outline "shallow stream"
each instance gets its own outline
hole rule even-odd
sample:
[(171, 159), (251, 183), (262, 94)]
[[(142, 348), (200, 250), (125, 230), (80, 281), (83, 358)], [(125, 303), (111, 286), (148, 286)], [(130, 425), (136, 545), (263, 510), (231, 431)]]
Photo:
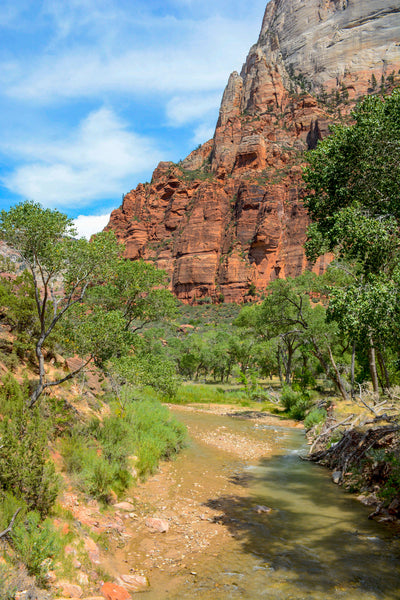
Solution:
[[(363, 506), (351, 495), (332, 483), (329, 472), (323, 468), (299, 459), (299, 453), (306, 450), (303, 431), (273, 425), (263, 425), (250, 420), (179, 411), (176, 416), (188, 425), (194, 435), (190, 447), (174, 462), (175, 480), (181, 482), (175, 493), (184, 494), (196, 481), (211, 486), (207, 505), (217, 507), (223, 514), (223, 523), (230, 531), (232, 542), (225, 547), (215, 546), (216, 552), (199, 558), (195, 571), (170, 581), (163, 576), (146, 595), (147, 600), (259, 600), (321, 600), (338, 599), (353, 600), (400, 599), (400, 539), (390, 529), (366, 518), (371, 509)], [(238, 436), (246, 436), (250, 440), (265, 441), (266, 455), (261, 461), (249, 463), (201, 442), (201, 436), (217, 427)], [(216, 494), (211, 482), (222, 475), (233, 481), (241, 492)], [(272, 508), (272, 512), (264, 512), (264, 507)]]

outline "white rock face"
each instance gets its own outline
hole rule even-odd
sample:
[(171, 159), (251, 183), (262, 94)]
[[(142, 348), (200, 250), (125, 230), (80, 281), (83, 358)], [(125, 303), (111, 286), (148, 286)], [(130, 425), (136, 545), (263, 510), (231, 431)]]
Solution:
[(294, 72), (301, 72), (309, 80), (316, 84), (320, 84), (337, 77), (342, 78), (347, 70), (351, 72), (367, 69), (380, 69), (384, 71), (387, 65), (400, 61), (400, 0), (272, 0), (267, 6), (257, 47), (262, 50), (268, 62), (275, 62), (281, 59), (287, 70), (291, 65)]
[(382, 74), (386, 78), (394, 69), (396, 73), (400, 67), (400, 0), (271, 0), (267, 5), (258, 42), (251, 49), (239, 77), (235, 73), (229, 82), (221, 106), (222, 121), (226, 120), (232, 106), (238, 107), (236, 95), (240, 94), (240, 110), (252, 112), (263, 109), (272, 103), (279, 105), (285, 89), (289, 90), (301, 81), (310, 90), (331, 90), (343, 84), (348, 88), (352, 97), (367, 93), (370, 77), (374, 74), (379, 86)]

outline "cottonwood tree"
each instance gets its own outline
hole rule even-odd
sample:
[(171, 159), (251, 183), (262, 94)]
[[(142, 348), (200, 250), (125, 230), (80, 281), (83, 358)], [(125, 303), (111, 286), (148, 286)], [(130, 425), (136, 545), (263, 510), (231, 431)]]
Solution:
[(242, 314), (236, 319), (235, 323), (240, 326), (251, 327), (262, 340), (276, 340), (277, 362), (281, 364), (285, 373), (285, 383), (290, 383), (295, 357), (310, 354), (317, 359), (326, 375), (333, 382), (344, 399), (348, 398), (345, 384), (335, 357), (336, 349), (340, 343), (336, 323), (328, 323), (326, 319), (326, 307), (320, 302), (313, 306), (310, 300), (310, 293), (315, 283), (315, 276), (311, 273), (306, 273), (296, 279), (276, 280), (268, 286), (266, 299), (259, 305), (244, 308)]
[(96, 305), (100, 303), (107, 311), (121, 310), (125, 323), (125, 329), (135, 332), (140, 330), (151, 323), (165, 319), (169, 320), (175, 316), (177, 308), (177, 302), (174, 296), (166, 289), (168, 278), (165, 271), (157, 269), (154, 265), (140, 260), (136, 261), (121, 260), (116, 262), (105, 285), (95, 288), (89, 292), (88, 301)]
[(369, 365), (374, 391), (378, 392), (376, 351), (383, 353), (385, 346), (398, 328), (398, 293), (390, 293), (398, 287), (400, 258), (400, 239), (399, 234), (400, 214), (400, 91), (396, 90), (388, 98), (368, 97), (353, 111), (354, 124), (349, 127), (339, 126), (333, 128), (332, 135), (318, 144), (317, 148), (308, 154), (309, 166), (303, 175), (309, 192), (305, 202), (312, 221), (305, 250), (312, 261), (325, 252), (333, 252), (340, 261), (341, 267), (349, 273), (351, 280), (346, 287), (332, 290), (333, 299), (331, 309), (332, 316), (337, 319), (342, 331), (364, 339), (364, 345), (368, 347)]

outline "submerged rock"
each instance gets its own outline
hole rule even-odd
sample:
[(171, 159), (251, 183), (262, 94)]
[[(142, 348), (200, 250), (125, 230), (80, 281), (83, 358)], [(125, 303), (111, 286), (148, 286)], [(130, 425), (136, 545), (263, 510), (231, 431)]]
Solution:
[(272, 508), (262, 505), (256, 505), (253, 510), (259, 514), (264, 513), (270, 513), (272, 510)]
[(165, 519), (157, 518), (149, 518), (147, 519), (146, 520), (145, 525), (152, 530), (160, 533), (164, 533), (168, 531), (169, 529), (169, 523)]
[(141, 575), (122, 575), (117, 578), (117, 583), (126, 588), (131, 592), (139, 592), (144, 590), (149, 587), (149, 581), (145, 576)]

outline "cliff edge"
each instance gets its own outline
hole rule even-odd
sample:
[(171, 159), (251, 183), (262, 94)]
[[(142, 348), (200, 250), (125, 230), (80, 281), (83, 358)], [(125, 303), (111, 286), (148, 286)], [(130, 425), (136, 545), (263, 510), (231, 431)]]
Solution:
[[(297, 275), (310, 266), (306, 261), (303, 246), (308, 219), (302, 202), (303, 188), (301, 175), (305, 151), (314, 148), (319, 140), (329, 134), (329, 125), (334, 122), (349, 123), (349, 115), (357, 100), (366, 94), (387, 93), (400, 84), (400, 0), (272, 0), (267, 5), (258, 41), (251, 49), (240, 74), (235, 72), (230, 75), (222, 100), (214, 137), (178, 164), (161, 162), (155, 170), (150, 184), (141, 184), (125, 196), (121, 207), (113, 212), (108, 226), (126, 244), (126, 258), (151, 260), (170, 274), (172, 291), (183, 301), (194, 302), (205, 296), (215, 301), (240, 301), (265, 288), (272, 279)], [(324, 271), (329, 257), (323, 257), (312, 267), (317, 273)]]

